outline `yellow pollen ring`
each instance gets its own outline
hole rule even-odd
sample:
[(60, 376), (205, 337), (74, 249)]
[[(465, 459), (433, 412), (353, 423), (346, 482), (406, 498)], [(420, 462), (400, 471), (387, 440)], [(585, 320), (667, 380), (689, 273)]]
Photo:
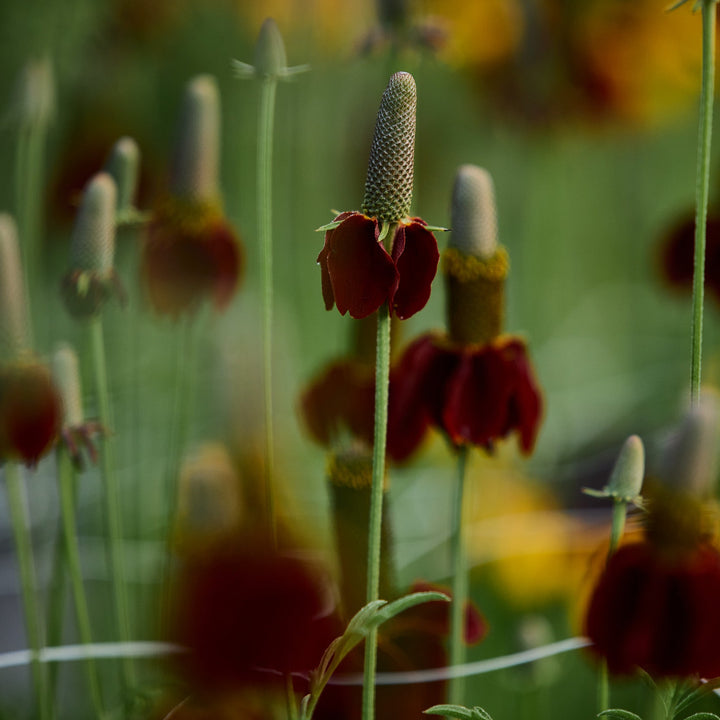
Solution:
[(328, 456), (326, 470), (327, 478), (330, 483), (338, 487), (346, 487), (358, 490), (370, 490), (372, 483), (372, 459), (368, 456), (344, 452), (332, 453)]
[(209, 225), (222, 218), (222, 208), (220, 202), (215, 200), (192, 200), (182, 197), (166, 196), (157, 208), (155, 214), (156, 219), (174, 227), (184, 234), (193, 235), (203, 232)]

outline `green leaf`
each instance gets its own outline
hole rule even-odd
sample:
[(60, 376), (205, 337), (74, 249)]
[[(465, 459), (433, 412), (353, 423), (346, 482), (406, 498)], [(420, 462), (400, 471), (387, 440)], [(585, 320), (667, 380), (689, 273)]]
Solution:
[(615, 718), (619, 720), (642, 720), (640, 716), (632, 712), (622, 709), (609, 709), (598, 713), (598, 717), (602, 717)]
[(315, 232), (323, 232), (335, 229), (340, 225), (342, 221), (333, 221), (326, 224), (317, 228), (316, 228)]
[(476, 706), (471, 709), (460, 705), (444, 704), (436, 705), (424, 711), (424, 714), (430, 714), (441, 715), (458, 720), (493, 720), (488, 712), (482, 708)]
[(441, 601), (450, 602), (450, 597), (443, 593), (435, 591), (425, 591), (410, 594), (387, 604), (383, 607), (377, 610), (374, 616), (368, 619), (368, 630), (378, 626), (402, 612), (410, 608), (426, 602), (437, 601)]
[(687, 717), (686, 720), (720, 720), (716, 714), (708, 712), (699, 712)]

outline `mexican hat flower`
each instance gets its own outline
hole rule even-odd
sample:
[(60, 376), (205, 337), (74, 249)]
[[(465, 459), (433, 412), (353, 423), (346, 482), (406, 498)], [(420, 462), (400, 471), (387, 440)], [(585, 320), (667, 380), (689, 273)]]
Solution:
[(3, 213), (0, 217), (0, 461), (13, 460), (33, 465), (52, 448), (60, 432), (61, 412), (61, 401), (48, 369), (30, 350), (27, 312), (15, 223), (10, 216)]
[(423, 308), (428, 300), (439, 257), (436, 240), (430, 227), (422, 219), (409, 216), (413, 183), (416, 100), (416, 86), (411, 74), (399, 71), (392, 76), (383, 95), (375, 126), (361, 211), (343, 212), (321, 230), (326, 230), (324, 246), (317, 259), (322, 273), (322, 291), (326, 309), (336, 306), (341, 314), (349, 313), (355, 319), (367, 317), (387, 302), (392, 313), (401, 319), (408, 318)]
[(223, 215), (218, 184), (220, 117), (218, 88), (214, 78), (203, 74), (191, 80), (187, 87), (181, 115), (179, 133), (173, 156), (170, 193), (159, 205), (149, 226), (142, 257), (142, 273), (150, 303), (157, 313), (174, 317), (193, 312), (207, 299), (219, 310), (224, 309), (232, 299), (242, 273), (243, 259), (238, 237)]
[(520, 337), (502, 334), (504, 307), (504, 286), (509, 266), (507, 253), (497, 242), (497, 227), (492, 180), (487, 172), (475, 166), (465, 165), (459, 169), (454, 187), (452, 205), (452, 234), (443, 262), (447, 291), (448, 332), (424, 334), (409, 346), (391, 372), (388, 438), (388, 452), (397, 460), (404, 460), (415, 450), (431, 425), (441, 429), (453, 445), (471, 444), (491, 450), (497, 441), (516, 431), (522, 453), (530, 453), (534, 447), (542, 411), (542, 401), (525, 343)]
[(616, 674), (632, 674), (641, 668), (655, 678), (696, 676), (707, 678), (720, 677), (720, 622), (716, 607), (720, 599), (720, 553), (713, 538), (712, 528), (717, 522), (708, 499), (708, 490), (717, 470), (718, 406), (705, 395), (699, 405), (691, 410), (665, 457), (660, 471), (662, 482), (646, 482), (645, 498), (648, 510), (644, 524), (644, 539), (623, 545), (611, 556), (591, 595), (585, 619), (585, 632), (592, 642), (592, 652), (606, 660), (609, 671)]

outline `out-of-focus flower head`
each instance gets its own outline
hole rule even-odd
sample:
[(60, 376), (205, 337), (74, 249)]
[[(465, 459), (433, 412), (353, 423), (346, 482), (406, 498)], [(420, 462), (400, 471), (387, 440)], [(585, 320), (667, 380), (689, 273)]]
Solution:
[(436, 272), (439, 255), (434, 235), (422, 219), (409, 217), (413, 184), (416, 100), (415, 80), (408, 72), (398, 72), (392, 76), (383, 95), (376, 122), (366, 180), (362, 212), (343, 212), (330, 224), (321, 228), (325, 230), (325, 244), (318, 257), (322, 273), (322, 292), (326, 310), (336, 306), (341, 314), (348, 312), (356, 319), (370, 315), (387, 302), (392, 313), (404, 320), (423, 308), (430, 296), (431, 284)]
[(30, 349), (29, 327), (24, 286), (15, 223), (9, 215), (0, 213), (0, 460), (22, 461), (32, 466), (53, 447), (60, 430), (61, 418), (61, 401), (48, 369), (35, 357)]
[(643, 541), (625, 544), (612, 555), (591, 596), (585, 620), (586, 633), (593, 643), (592, 651), (605, 659), (611, 673), (630, 674), (641, 668), (654, 677), (720, 676), (720, 659), (716, 651), (720, 641), (720, 622), (715, 609), (720, 598), (720, 556), (713, 533), (717, 522), (707, 501), (716, 474), (719, 418), (717, 397), (704, 393), (699, 404), (690, 410), (673, 443), (669, 444), (662, 462), (660, 482), (646, 483), (648, 506)]
[(70, 268), (63, 278), (61, 288), (63, 300), (69, 313), (79, 319), (91, 317), (99, 313), (106, 301), (114, 295), (122, 301), (126, 297), (114, 267), (117, 189), (114, 181), (108, 173), (102, 172), (95, 175), (86, 186), (72, 236)]
[(212, 76), (203, 75), (193, 78), (187, 85), (172, 165), (170, 193), (157, 207), (148, 229), (142, 256), (142, 273), (150, 303), (157, 313), (175, 318), (195, 311), (203, 301), (210, 300), (219, 311), (228, 305), (238, 285), (243, 269), (243, 256), (238, 237), (223, 215), (220, 202), (219, 177), (220, 108), (217, 84)]
[(73, 462), (78, 469), (82, 469), (84, 451), (88, 455), (93, 463), (97, 462), (97, 450), (94, 440), (95, 436), (106, 432), (98, 421), (86, 420), (83, 409), (81, 385), (77, 356), (73, 348), (67, 344), (60, 344), (55, 351), (52, 360), (52, 376), (60, 395), (63, 411), (61, 436)]
[(223, 691), (257, 685), (285, 685), (285, 677), (291, 673), (307, 673), (316, 667), (326, 647), (340, 633), (335, 608), (335, 592), (327, 573), (319, 563), (295, 553), (277, 551), (269, 548), (264, 538), (239, 535), (188, 559), (183, 565), (173, 590), (172, 639), (188, 650), (178, 658), (180, 672), (190, 686), (201, 692)]
[(519, 338), (501, 334), (504, 315), (504, 285), (509, 265), (506, 252), (497, 242), (497, 227), (492, 180), (487, 172), (475, 166), (466, 165), (459, 168), (453, 192), (451, 240), (443, 259), (447, 290), (448, 334), (425, 334), (409, 346), (391, 373), (388, 437), (388, 451), (400, 460), (410, 456), (431, 425), (441, 429), (453, 445), (470, 444), (492, 449), (496, 441), (516, 431), (519, 435), (521, 450), (526, 454), (532, 451), (539, 427), (542, 403), (524, 341)]

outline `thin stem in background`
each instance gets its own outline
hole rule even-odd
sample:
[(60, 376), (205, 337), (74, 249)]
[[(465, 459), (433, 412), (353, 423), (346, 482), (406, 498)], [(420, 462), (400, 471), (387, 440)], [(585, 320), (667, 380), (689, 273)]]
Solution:
[(716, 0), (702, 0), (702, 72), (696, 177), (696, 203), (694, 264), (691, 342), (692, 346), (691, 363), (691, 399), (694, 405), (698, 401), (701, 377), (705, 264), (706, 226), (709, 190), (710, 160), (715, 73), (715, 26)]
[[(614, 498), (613, 505), (610, 539), (608, 550), (607, 559), (611, 557), (617, 549), (623, 534), (627, 515), (627, 502), (621, 498)], [(598, 688), (598, 712), (602, 712), (609, 709), (609, 678), (607, 664), (604, 660), (600, 662)]]
[[(67, 449), (61, 446), (57, 454), (64, 547), (72, 590), (79, 636), (83, 644), (88, 645), (92, 644), (92, 636), (90, 618), (83, 582), (78, 544), (75, 510), (77, 478)], [(85, 661), (91, 700), (97, 718), (106, 718), (97, 666), (93, 658), (88, 657)]]
[[(463, 506), (468, 450), (467, 446), (460, 446), (457, 455), (457, 477), (451, 529), (452, 595), (450, 643), (450, 666), (465, 664), (466, 652), (464, 637), (465, 604), (468, 594), (468, 578), (467, 557), (464, 537)], [(452, 677), (449, 690), (449, 703), (462, 705), (465, 681), (462, 676)]]
[(26, 632), (29, 645), (32, 654), (31, 671), (41, 720), (49, 720), (53, 715), (48, 691), (46, 667), (39, 661), (38, 654), (42, 645), (42, 635), (39, 604), (36, 589), (36, 580), (26, 494), (19, 465), (15, 462), (7, 461), (4, 470), (10, 516), (12, 524), (20, 575)]
[[(62, 645), (66, 594), (66, 558), (62, 524), (60, 521), (57, 527), (53, 548), (52, 568), (47, 601), (46, 614), (46, 640), (48, 646), (53, 647)], [(48, 668), (49, 697), (54, 702), (57, 695), (57, 688), (60, 665), (52, 663)]]
[(275, 77), (262, 78), (259, 105), (257, 170), (258, 176), (258, 231), (262, 255), (263, 327), (264, 400), (265, 422), (265, 487), (266, 509), (270, 532), (275, 546), (277, 546), (277, 524), (274, 493), (274, 456), (272, 380), (273, 276), (272, 237), (272, 158), (274, 114), (277, 81)]
[[(123, 641), (130, 641), (130, 624), (126, 582), (125, 561), (121, 544), (123, 535), (119, 488), (115, 471), (114, 446), (114, 426), (110, 404), (102, 320), (99, 315), (90, 321), (90, 329), (91, 351), (100, 422), (107, 432), (101, 440), (99, 450), (107, 531), (107, 551), (113, 594), (115, 617), (119, 639)], [(121, 665), (123, 686), (126, 693), (135, 685), (133, 661), (129, 658), (123, 658)]]
[[(367, 587), (366, 601), (371, 602), (378, 599), (381, 558), (381, 536), (388, 412), (390, 349), (390, 313), (388, 304), (384, 303), (377, 312), (377, 332), (375, 386), (375, 417), (372, 482), (368, 538)], [(364, 670), (362, 720), (371, 720), (374, 716), (375, 692), (375, 681), (377, 658), (377, 629), (368, 632), (366, 640)], [(392, 237), (393, 227), (388, 234)]]

